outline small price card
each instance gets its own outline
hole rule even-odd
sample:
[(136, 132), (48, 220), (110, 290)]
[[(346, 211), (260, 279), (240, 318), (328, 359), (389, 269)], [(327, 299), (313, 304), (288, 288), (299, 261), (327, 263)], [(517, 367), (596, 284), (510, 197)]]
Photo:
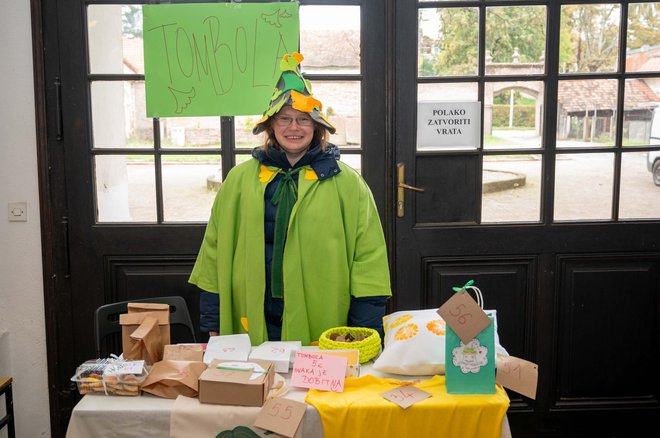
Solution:
[(138, 360), (132, 361), (121, 362), (117, 364), (114, 370), (116, 374), (141, 374), (144, 368), (145, 362), (144, 360)]
[(320, 351), (297, 351), (294, 362), (291, 380), (292, 386), (316, 389), (320, 390), (338, 392), (343, 392), (347, 361), (346, 357), (324, 354)]
[(431, 396), (431, 394), (416, 387), (412, 386), (401, 386), (383, 393), (382, 392), (381, 396), (391, 402), (398, 405), (402, 408), (405, 409)]
[(306, 411), (306, 404), (284, 398), (274, 398), (266, 401), (259, 414), (253, 426), (282, 435), (286, 437), (293, 438), (301, 422)]
[(437, 312), (454, 331), (464, 344), (469, 343), (475, 336), (486, 328), (492, 322), (489, 318), (472, 297), (466, 292), (462, 291), (454, 294), (439, 308)]
[(502, 386), (526, 396), (532, 399), (535, 399), (537, 387), (538, 375), (538, 365), (534, 363), (512, 356), (499, 356), (498, 361), (496, 375), (496, 382)]

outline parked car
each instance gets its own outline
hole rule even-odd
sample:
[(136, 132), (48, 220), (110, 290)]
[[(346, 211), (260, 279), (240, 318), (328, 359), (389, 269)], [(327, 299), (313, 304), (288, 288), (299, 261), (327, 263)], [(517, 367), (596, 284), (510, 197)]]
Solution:
[(647, 157), (647, 168), (652, 174), (653, 181), (656, 186), (660, 186), (660, 151), (649, 151)]
[[(653, 182), (656, 186), (660, 186), (660, 151), (649, 151), (647, 155), (647, 170), (652, 173)], [(660, 145), (660, 108), (656, 108), (654, 111), (649, 142), (652, 145)]]

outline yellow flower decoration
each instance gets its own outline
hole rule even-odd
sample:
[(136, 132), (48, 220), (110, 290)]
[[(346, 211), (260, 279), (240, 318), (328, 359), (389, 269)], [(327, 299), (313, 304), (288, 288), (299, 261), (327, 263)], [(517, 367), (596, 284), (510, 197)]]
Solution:
[(247, 317), (241, 317), (240, 319), (242, 327), (243, 327), (246, 332), (248, 332), (248, 321)]
[(295, 90), (291, 90), (292, 106), (293, 108), (302, 112), (310, 112), (317, 108), (322, 109), (322, 103), (318, 100), (310, 96), (306, 96), (299, 92)]
[(394, 340), (406, 340), (416, 336), (419, 330), (417, 324), (408, 324), (398, 329), (394, 336)]
[(412, 315), (408, 314), (405, 314), (395, 319), (393, 323), (391, 324), (390, 328), (394, 328), (403, 324), (411, 319), (412, 319)]
[(318, 176), (313, 169), (309, 168), (307, 168), (305, 174), (305, 180), (318, 180)]
[(278, 172), (278, 170), (273, 170), (262, 164), (260, 168), (259, 178), (260, 182), (265, 183), (269, 182), (274, 174)]
[(445, 335), (446, 332), (445, 327), (445, 322), (441, 319), (431, 320), (428, 324), (427, 322), (426, 328), (431, 332), (439, 336), (444, 335)]

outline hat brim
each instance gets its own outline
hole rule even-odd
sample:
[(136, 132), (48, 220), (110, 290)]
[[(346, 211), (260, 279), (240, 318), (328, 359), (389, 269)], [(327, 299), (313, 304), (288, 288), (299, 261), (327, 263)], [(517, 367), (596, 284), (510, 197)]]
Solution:
[[(328, 130), (330, 134), (334, 134), (336, 131), (336, 129), (326, 117), (318, 110), (314, 109), (313, 111), (306, 113), (317, 123), (323, 126)], [(256, 135), (264, 131), (266, 127), (267, 123), (266, 122), (273, 116), (264, 115), (257, 123), (253, 128), (252, 133)]]

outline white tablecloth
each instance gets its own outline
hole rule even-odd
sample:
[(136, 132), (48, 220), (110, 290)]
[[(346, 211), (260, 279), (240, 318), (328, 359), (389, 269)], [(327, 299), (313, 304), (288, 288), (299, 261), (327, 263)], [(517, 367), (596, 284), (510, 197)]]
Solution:
[[(88, 393), (74, 408), (68, 427), (66, 438), (134, 438), (154, 437), (165, 438), (170, 437), (172, 412), (175, 402), (182, 412), (193, 407), (192, 403), (198, 403), (197, 399), (175, 400), (165, 399), (146, 394), (136, 397), (108, 396)], [(261, 408), (199, 404), (199, 408), (209, 412), (209, 416), (218, 419), (216, 431), (231, 429), (237, 425), (252, 426)], [(323, 430), (319, 412), (309, 404), (301, 426), (296, 437), (313, 438), (323, 438)], [(209, 434), (199, 427), (187, 430), (185, 437), (174, 436), (171, 438), (209, 438)], [(305, 389), (291, 388), (285, 397), (298, 401), (303, 402), (307, 392)], [(383, 377), (389, 377), (408, 380), (405, 376), (387, 375), (371, 370), (369, 363), (362, 367), (361, 376), (368, 373)], [(511, 436), (506, 415), (502, 423), (502, 438), (511, 438)], [(176, 414), (175, 432), (185, 426), (186, 416)]]

